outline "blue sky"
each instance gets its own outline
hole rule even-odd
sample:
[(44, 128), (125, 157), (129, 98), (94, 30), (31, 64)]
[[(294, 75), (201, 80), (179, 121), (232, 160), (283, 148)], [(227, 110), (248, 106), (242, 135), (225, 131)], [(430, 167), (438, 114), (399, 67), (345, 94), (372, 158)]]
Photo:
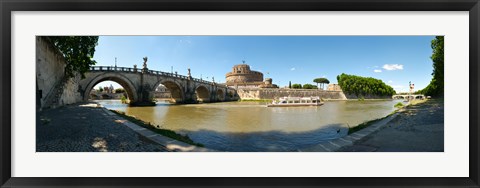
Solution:
[[(191, 68), (192, 76), (209, 80), (214, 76), (216, 82), (224, 82), (226, 73), (231, 71), (232, 67), (237, 64), (241, 64), (243, 60), (253, 69), (264, 73), (264, 78), (271, 77), (274, 83), (280, 86), (288, 86), (289, 81), (302, 84), (308, 83), (313, 84), (313, 78), (326, 77), (332, 83), (337, 83), (336, 76), (342, 73), (377, 78), (392, 86), (397, 91), (408, 91), (408, 82), (412, 81), (415, 85), (415, 91), (424, 88), (431, 81), (432, 63), (430, 58), (432, 51), (430, 44), (434, 36), (100, 36), (94, 57), (98, 65), (107, 66), (113, 66), (117, 57), (117, 67), (133, 67), (134, 63), (140, 68), (143, 63), (143, 57), (148, 56), (148, 69), (167, 72), (176, 71), (183, 75), (187, 75), (187, 69)], [(98, 84), (104, 86), (112, 84), (116, 88), (121, 86), (113, 82), (105, 82)]]

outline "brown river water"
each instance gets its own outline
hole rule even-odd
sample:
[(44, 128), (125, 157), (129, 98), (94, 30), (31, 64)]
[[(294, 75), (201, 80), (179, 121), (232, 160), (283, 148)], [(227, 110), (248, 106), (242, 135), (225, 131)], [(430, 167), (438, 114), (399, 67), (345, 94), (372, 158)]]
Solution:
[(352, 127), (364, 122), (386, 116), (395, 110), (394, 105), (402, 100), (337, 101), (327, 101), (324, 105), (317, 107), (266, 107), (265, 102), (231, 102), (181, 105), (169, 104), (165, 102), (158, 102), (156, 106), (148, 107), (131, 107), (116, 100), (95, 100), (108, 109), (119, 110), (143, 120), (167, 129), (173, 130), (181, 134), (186, 134), (193, 140), (204, 145), (205, 147), (221, 151), (243, 151), (247, 152), (254, 151), (264, 152), (273, 151), (294, 151), (347, 135), (348, 127)]

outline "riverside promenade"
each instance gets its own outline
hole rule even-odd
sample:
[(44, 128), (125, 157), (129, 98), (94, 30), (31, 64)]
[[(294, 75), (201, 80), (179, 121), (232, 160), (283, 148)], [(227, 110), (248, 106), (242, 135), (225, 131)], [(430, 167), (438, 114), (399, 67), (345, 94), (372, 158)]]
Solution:
[(353, 145), (342, 147), (335, 151), (346, 152), (370, 152), (374, 151), (379, 152), (444, 152), (444, 99), (433, 99), (419, 104), (409, 106), (397, 113), (396, 116), (378, 130), (354, 142)]
[(381, 120), (361, 130), (355, 132), (346, 136), (329, 141), (323, 142), (311, 147), (299, 149), (299, 152), (444, 152), (444, 103), (443, 99), (433, 99), (419, 104), (411, 105), (401, 109), (396, 113)]
[(79, 103), (65, 106), (54, 109), (48, 109), (37, 112), (36, 127), (36, 151), (39, 152), (159, 152), (172, 151), (197, 152), (201, 151), (210, 152), (215, 150), (190, 145), (161, 135), (133, 123), (119, 116), (96, 103)]
[(109, 152), (149, 152), (168, 151), (163, 145), (158, 144), (146, 139), (118, 121), (114, 117), (110, 117), (106, 112), (104, 108), (99, 107), (93, 103), (80, 104), (70, 105), (54, 109), (47, 109), (37, 113), (36, 138), (36, 152), (94, 152), (98, 151)]

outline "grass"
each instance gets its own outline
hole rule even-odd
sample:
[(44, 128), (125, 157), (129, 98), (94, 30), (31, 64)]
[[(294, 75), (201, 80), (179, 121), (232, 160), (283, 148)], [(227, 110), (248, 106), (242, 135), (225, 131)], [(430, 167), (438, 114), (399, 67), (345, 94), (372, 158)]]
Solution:
[(417, 105), (425, 102), (429, 99), (425, 99), (423, 100), (411, 100), (409, 103), (409, 105)]
[(360, 124), (354, 127), (349, 127), (348, 134), (351, 134), (358, 131), (363, 129), (367, 127), (384, 119), (394, 114), (397, 111), (394, 111), (394, 112), (384, 117), (368, 121)]
[(365, 101), (365, 98), (362, 96), (361, 95), (358, 99), (358, 101)]
[[(126, 119), (131, 122), (148, 129), (154, 132), (173, 139), (192, 145), (198, 146), (200, 147), (204, 147), (204, 145), (199, 143), (197, 143), (192, 140), (187, 136), (189, 135), (182, 135), (168, 129), (157, 128), (149, 122), (146, 122), (136, 118), (136, 117), (131, 116), (127, 115), (123, 112), (114, 110), (109, 110), (116, 114)], [(158, 124), (157, 127), (159, 127)]]
[(399, 102), (393, 106), (396, 108), (399, 108), (404, 106), (402, 102)]

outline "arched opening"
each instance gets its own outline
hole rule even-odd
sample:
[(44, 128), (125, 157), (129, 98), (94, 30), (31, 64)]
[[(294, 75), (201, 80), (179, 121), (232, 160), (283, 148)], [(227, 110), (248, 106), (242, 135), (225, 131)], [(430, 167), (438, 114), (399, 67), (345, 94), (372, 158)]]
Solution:
[(172, 102), (172, 96), (170, 91), (165, 85), (161, 84), (160, 84), (155, 88), (154, 95), (154, 100), (158, 102)]
[(182, 103), (184, 100), (183, 91), (180, 85), (175, 82), (176, 81), (170, 80), (164, 80), (157, 83), (155, 88), (159, 88), (160, 87), (164, 89), (165, 93), (164, 97), (168, 95), (167, 92), (169, 93), (169, 97), (168, 100), (172, 103)]
[(129, 96), (126, 91), (122, 85), (116, 82), (108, 80), (103, 80), (105, 81), (100, 81), (93, 86), (89, 93), (89, 100), (117, 100), (125, 104), (130, 102), (129, 100)]
[(102, 99), (102, 97), (117, 99), (122, 101), (122, 97), (124, 103), (128, 103), (137, 102), (138, 98), (135, 87), (130, 80), (125, 77), (121, 75), (110, 73), (102, 74), (96, 76), (86, 83), (84, 87), (85, 88), (83, 96), (85, 101), (90, 99), (94, 99), (92, 93)]
[(217, 92), (217, 97), (218, 101), (224, 101), (225, 99), (225, 95), (223, 90), (222, 89), (218, 89)]
[(202, 103), (210, 102), (210, 98), (209, 91), (205, 86), (200, 86), (196, 88), (195, 92), (197, 100), (197, 102)]
[(229, 91), (228, 92), (228, 96), (229, 100), (231, 100), (235, 99), (235, 92), (231, 90)]

